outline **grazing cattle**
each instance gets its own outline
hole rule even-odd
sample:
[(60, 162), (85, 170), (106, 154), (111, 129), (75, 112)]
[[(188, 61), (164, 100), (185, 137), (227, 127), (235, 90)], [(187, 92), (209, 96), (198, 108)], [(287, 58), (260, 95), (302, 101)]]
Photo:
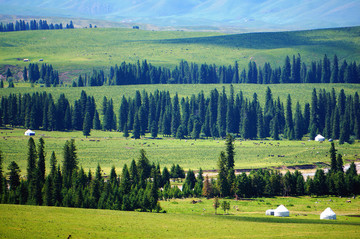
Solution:
[(351, 203), (351, 200), (346, 200), (346, 203)]

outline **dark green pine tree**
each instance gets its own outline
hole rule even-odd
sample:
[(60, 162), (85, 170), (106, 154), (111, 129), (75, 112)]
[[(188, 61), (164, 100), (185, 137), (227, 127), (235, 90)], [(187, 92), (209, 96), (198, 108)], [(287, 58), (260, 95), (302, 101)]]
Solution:
[(318, 121), (318, 103), (316, 89), (314, 88), (312, 95), (311, 106), (310, 123), (309, 129), (310, 131), (310, 139), (314, 139), (318, 131), (319, 124)]
[(53, 150), (50, 158), (50, 174), (49, 174), (51, 177), (51, 179), (55, 179), (54, 178), (56, 174), (57, 170), (56, 166), (57, 162), (56, 156), (54, 151)]
[(293, 140), (294, 138), (294, 127), (292, 113), (291, 98), (289, 93), (287, 98), (286, 113), (286, 120), (285, 133), (286, 137), (290, 140)]
[(123, 137), (128, 138), (129, 137), (129, 133), (128, 129), (127, 124), (124, 126)]
[(28, 79), (28, 75), (26, 65), (23, 70), (23, 79), (26, 83)]
[(336, 172), (337, 170), (337, 166), (336, 153), (337, 149), (336, 151), (335, 146), (333, 142), (331, 143), (331, 147), (329, 151), (330, 155), (331, 163), (331, 170), (332, 172)]
[(120, 186), (120, 190), (122, 194), (129, 194), (131, 189), (131, 180), (129, 171), (127, 165), (125, 164), (123, 168), (121, 177)]
[(171, 130), (171, 134), (174, 136), (172, 137), (176, 137), (177, 130), (181, 123), (181, 119), (180, 110), (179, 101), (177, 93), (176, 94), (173, 99), (173, 108), (172, 113)]
[(32, 184), (35, 178), (36, 170), (36, 162), (37, 156), (35, 143), (32, 137), (30, 137), (28, 141), (28, 145), (27, 162), (27, 180), (30, 186)]
[(273, 135), (271, 135), (274, 140), (279, 140), (279, 122), (278, 117), (279, 119), (277, 112), (274, 118), (273, 118), (271, 122), (272, 124), (272, 131), (271, 129), (272, 134)]
[(41, 187), (45, 182), (45, 154), (44, 147), (45, 143), (42, 137), (41, 139), (40, 137), (39, 141), (37, 153), (38, 153), (38, 159), (37, 166), (39, 173), (39, 179), (41, 183)]
[(336, 53), (334, 56), (332, 69), (331, 74), (331, 78), (330, 82), (333, 83), (338, 83), (339, 81), (339, 72), (338, 59)]
[(89, 112), (86, 112), (85, 117), (83, 123), (83, 135), (87, 137), (88, 136), (90, 136), (91, 129), (93, 122), (92, 124), (92, 120)]
[(128, 109), (129, 107), (128, 102), (125, 97), (126, 96), (123, 96), (120, 107), (119, 112), (119, 129), (120, 131), (124, 131), (125, 125), (127, 124), (128, 114)]
[(344, 144), (345, 142), (349, 142), (350, 136), (350, 125), (349, 118), (346, 113), (346, 115), (341, 116), (341, 120), (340, 125), (341, 125), (340, 130), (339, 144)]
[(217, 118), (217, 126), (220, 137), (225, 137), (226, 135), (226, 114), (227, 102), (227, 98), (225, 92), (225, 88), (223, 88), (223, 92), (220, 95), (218, 99)]
[(228, 196), (230, 193), (230, 189), (229, 184), (227, 178), (227, 174), (226, 166), (227, 160), (224, 152), (222, 151), (220, 154), (218, 161), (218, 170), (217, 181), (217, 186), (219, 190), (221, 196), (224, 197)]
[(75, 141), (74, 139), (69, 140), (71, 141), (66, 141), (66, 142), (63, 149), (63, 159), (64, 157), (63, 166), (63, 177), (64, 185), (67, 189), (71, 187), (72, 180), (72, 176), (73, 172), (77, 169), (78, 162), (76, 150)]
[(337, 166), (337, 170), (342, 172), (344, 171), (343, 166), (343, 161), (342, 156), (343, 155), (339, 154), (337, 156), (336, 162)]
[(267, 87), (265, 99), (264, 114), (263, 119), (264, 117), (264, 131), (265, 137), (269, 137), (270, 135), (270, 123), (273, 118), (275, 114), (274, 102), (273, 102), (271, 90), (269, 87)]
[(133, 129), (133, 138), (136, 139), (140, 139), (140, 125), (139, 121), (138, 114), (135, 114)]
[(281, 83), (290, 83), (291, 73), (291, 65), (289, 56), (286, 56), (285, 62), (283, 68), (281, 72)]
[(102, 128), (101, 123), (99, 118), (99, 114), (97, 110), (95, 110), (95, 112), (93, 120), (93, 129), (98, 130), (100, 130)]
[(264, 120), (261, 108), (260, 106), (257, 113), (257, 134), (258, 138), (262, 139), (266, 137), (265, 134), (264, 124)]
[(335, 139), (339, 139), (340, 135), (340, 119), (339, 110), (337, 106), (334, 113), (334, 115), (332, 125), (332, 138)]
[(294, 132), (295, 140), (301, 140), (303, 136), (304, 132), (304, 128), (303, 130), (304, 124), (304, 120), (302, 115), (300, 106), (299, 102), (297, 102), (296, 107), (295, 117)]
[(21, 171), (19, 167), (15, 161), (12, 161), (8, 167), (9, 173), (9, 182), (10, 190), (15, 192), (18, 187), (20, 184), (20, 175)]
[(200, 119), (195, 118), (193, 122), (193, 128), (191, 133), (191, 137), (194, 139), (198, 139), (200, 136), (201, 128), (201, 124), (199, 120)]

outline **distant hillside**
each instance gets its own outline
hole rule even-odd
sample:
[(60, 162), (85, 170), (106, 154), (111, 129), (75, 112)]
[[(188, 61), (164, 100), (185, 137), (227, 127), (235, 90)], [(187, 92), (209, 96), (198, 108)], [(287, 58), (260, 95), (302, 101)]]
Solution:
[(8, 14), (46, 16), (81, 17), (103, 19), (120, 22), (134, 22), (164, 26), (234, 26), (238, 28), (250, 29), (254, 31), (270, 29), (308, 29), (330, 27), (339, 27), (360, 25), (360, 18), (358, 11), (360, 7), (360, 1), (354, 0), (334, 0), (330, 1), (316, 0), (304, 0), (297, 1), (279, 0), (184, 0), (180, 1), (176, 0), (124, 0), (120, 1), (112, 0), (80, 0), (74, 1), (50, 0), (46, 1), (40, 0), (27, 1), (19, 0), (0, 0), (0, 14)]
[(23, 62), (23, 59), (29, 59), (31, 64), (43, 59), (43, 63), (52, 64), (55, 69), (59, 71), (62, 77), (76, 77), (81, 73), (91, 72), (95, 68), (108, 70), (110, 66), (119, 65), (124, 61), (132, 63), (145, 60), (156, 66), (175, 67), (182, 59), (191, 62), (224, 65), (233, 65), (237, 60), (240, 68), (246, 68), (251, 59), (261, 66), (268, 61), (272, 67), (282, 67), (286, 56), (301, 55), (301, 61), (308, 65), (313, 61), (318, 61), (324, 58), (325, 54), (332, 59), (336, 53), (340, 63), (345, 59), (349, 62), (355, 61), (360, 62), (360, 27), (318, 30), (286, 32), (239, 34), (222, 34), (210, 32), (154, 31), (148, 31), (116, 28), (80, 29), (10, 32), (0, 33), (0, 73), (5, 71), (6, 65), (17, 66), (21, 71), (24, 66), (28, 66), (29, 62)]

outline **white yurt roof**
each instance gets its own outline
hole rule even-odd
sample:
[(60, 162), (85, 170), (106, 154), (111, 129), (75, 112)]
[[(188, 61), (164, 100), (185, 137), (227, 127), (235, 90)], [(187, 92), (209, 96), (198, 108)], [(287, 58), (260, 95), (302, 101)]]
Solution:
[(329, 206), (328, 208), (327, 208), (321, 213), (320, 218), (321, 219), (329, 219), (336, 220), (336, 215)]
[(35, 132), (29, 129), (23, 134), (28, 136), (31, 135), (35, 135)]
[(265, 216), (266, 215), (268, 215), (273, 216), (274, 214), (275, 209), (270, 209), (266, 210)]
[(275, 208), (274, 215), (274, 216), (283, 217), (289, 217), (289, 211), (284, 205), (280, 205), (276, 210)]
[(319, 134), (315, 137), (315, 141), (324, 141), (325, 139), (326, 138)]

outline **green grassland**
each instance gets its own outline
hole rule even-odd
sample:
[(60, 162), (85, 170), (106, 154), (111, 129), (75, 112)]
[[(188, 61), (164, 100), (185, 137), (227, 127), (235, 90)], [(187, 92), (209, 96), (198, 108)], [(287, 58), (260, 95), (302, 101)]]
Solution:
[[(79, 164), (86, 169), (91, 168), (93, 172), (99, 162), (105, 173), (108, 173), (113, 165), (120, 171), (125, 163), (129, 165), (132, 159), (136, 160), (139, 154), (139, 150), (143, 148), (147, 151), (149, 159), (154, 162), (169, 167), (173, 164), (179, 164), (186, 169), (196, 170), (200, 168), (208, 170), (212, 170), (217, 168), (216, 164), (220, 151), (225, 149), (223, 140), (187, 140), (177, 140), (168, 138), (154, 139), (145, 138), (140, 140), (125, 139), (122, 133), (116, 132), (92, 131), (91, 136), (87, 139), (79, 132), (57, 132), (37, 131), (36, 140), (43, 135), (46, 143), (46, 149), (48, 153), (48, 163), (51, 152), (55, 151), (60, 162), (62, 162), (62, 148), (66, 141), (74, 137), (78, 150)], [(281, 141), (277, 142), (269, 141), (265, 144), (255, 145), (260, 141), (237, 141), (235, 162), (238, 169), (286, 166), (319, 162), (329, 162), (328, 151), (331, 143), (325, 142), (321, 144), (309, 141)], [(79, 99), (81, 91), (85, 90), (87, 94), (95, 98), (99, 112), (101, 112), (102, 101), (103, 97), (113, 98), (115, 112), (117, 115), (122, 96), (134, 97), (136, 90), (152, 92), (158, 89), (169, 91), (173, 96), (177, 91), (180, 97), (186, 97), (203, 90), (206, 97), (215, 87), (221, 92), (223, 85), (173, 85), (147, 85), (125, 86), (111, 86), (76, 88), (43, 88), (37, 87), (31, 88), (23, 85), (15, 88), (5, 88), (0, 90), (0, 96), (7, 96), (11, 93), (20, 94), (46, 91), (52, 94), (55, 99), (63, 92), (72, 104), (75, 99)], [(285, 104), (287, 95), (291, 94), (294, 108), (298, 100), (302, 105), (306, 102), (310, 102), (313, 88), (324, 89), (329, 92), (334, 88), (338, 94), (342, 88), (346, 94), (352, 95), (356, 92), (360, 92), (360, 85), (348, 84), (300, 84), (268, 85), (234, 84), (235, 92), (243, 91), (245, 97), (251, 98), (255, 91), (261, 104), (263, 104), (267, 85), (271, 88), (274, 98), (279, 97)], [(14, 159), (19, 165), (24, 175), (26, 171), (26, 162), (27, 142), (28, 138), (23, 135), (25, 129), (6, 130), (2, 128), (0, 136), (0, 148), (3, 152), (6, 167)], [(356, 141), (355, 144), (338, 146), (339, 152), (343, 154), (345, 160), (357, 160), (360, 156), (354, 156), (359, 153), (360, 144)], [(229, 93), (229, 85), (225, 85), (227, 93)], [(268, 143), (276, 144), (280, 146), (272, 146)], [(277, 155), (285, 155), (285, 157), (277, 157)]]
[[(237, 201), (231, 200), (231, 209), (228, 215), (215, 215), (212, 206), (213, 200), (202, 199), (201, 203), (191, 204), (190, 199), (184, 200), (173, 200), (166, 202), (161, 202), (161, 206), (169, 213), (163, 214), (85, 209), (8, 205), (0, 205), (0, 238), (66, 238), (70, 235), (74, 238), (241, 238), (252, 238), (277, 237), (296, 238), (300, 237), (313, 238), (358, 238), (360, 230), (360, 218), (348, 215), (359, 215), (360, 199), (353, 199), (351, 204), (345, 202), (346, 198), (313, 198), (303, 197), (301, 198), (278, 198), (258, 199), (250, 201)], [(278, 218), (264, 215), (266, 209), (275, 208), (280, 204), (284, 204), (290, 211), (290, 218)], [(337, 215), (337, 221), (320, 220), (319, 215), (326, 207), (331, 207)], [(218, 214), (223, 213), (219, 207)], [(239, 210), (235, 210), (236, 206)]]
[[(172, 164), (178, 164), (185, 169), (199, 170), (200, 166), (203, 170), (212, 170), (217, 169), (217, 162), (220, 152), (225, 149), (224, 140), (179, 140), (168, 138), (151, 139), (147, 138), (136, 140), (123, 138), (122, 133), (116, 132), (92, 131), (92, 136), (85, 138), (81, 131), (71, 132), (59, 132), (38, 131), (34, 138), (37, 144), (40, 137), (44, 138), (47, 155), (46, 160), (46, 165), (49, 171), (49, 160), (52, 150), (56, 153), (58, 161), (62, 166), (63, 155), (62, 150), (66, 140), (75, 139), (80, 166), (86, 170), (90, 169), (94, 172), (99, 162), (107, 176), (113, 164), (119, 174), (125, 162), (129, 167), (132, 159), (138, 160), (140, 149), (145, 149), (148, 158), (151, 162), (160, 163), (161, 167), (166, 166), (170, 168)], [(266, 168), (308, 164), (315, 164), (321, 161), (330, 164), (329, 152), (330, 142), (321, 143), (313, 141), (273, 141), (269, 140), (263, 141), (245, 141), (235, 140), (235, 169), (242, 169)], [(26, 174), (27, 159), (27, 147), (28, 137), (23, 135), (25, 129), (0, 129), (0, 149), (3, 153), (5, 169), (14, 159), (20, 167), (22, 176)], [(336, 145), (338, 152), (342, 154), (345, 163), (359, 159), (360, 143), (356, 142), (352, 144)], [(278, 155), (286, 155), (279, 158)]]
[(303, 61), (308, 64), (312, 61), (322, 59), (325, 54), (331, 57), (336, 53), (340, 60), (355, 61), (360, 59), (360, 27), (344, 28), (304, 31), (267, 33), (229, 34), (223, 34), (212, 32), (156, 31), (150, 31), (115, 28), (80, 29), (49, 31), (29, 31), (0, 33), (0, 66), (9, 65), (23, 67), (29, 65), (21, 60), (27, 58), (36, 63), (40, 58), (44, 59), (44, 63), (49, 63), (62, 73), (74, 76), (81, 72), (88, 72), (95, 68), (107, 67), (124, 62), (134, 62), (146, 59), (153, 65), (174, 67), (183, 59), (191, 62), (224, 65), (232, 64), (238, 60), (240, 67), (246, 67), (250, 59), (255, 60), (260, 66), (269, 61), (273, 66), (282, 66), (286, 55), (296, 55), (300, 53)]

